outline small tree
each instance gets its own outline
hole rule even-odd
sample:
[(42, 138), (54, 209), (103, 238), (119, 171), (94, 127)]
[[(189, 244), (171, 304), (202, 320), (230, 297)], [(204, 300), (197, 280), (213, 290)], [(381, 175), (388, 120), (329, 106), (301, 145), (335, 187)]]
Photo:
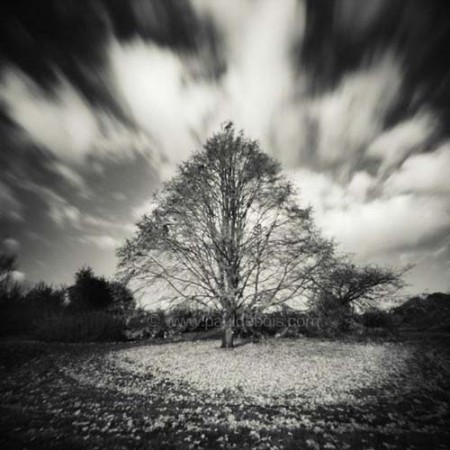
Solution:
[(112, 302), (112, 297), (108, 283), (104, 278), (95, 276), (95, 275), (91, 267), (84, 267), (79, 269), (75, 275), (75, 284), (68, 289), (70, 303), (69, 304), (69, 308), (73, 310), (100, 309), (107, 308)]
[(136, 302), (132, 293), (125, 285), (117, 281), (110, 281), (109, 284), (109, 289), (111, 297), (111, 302), (109, 306), (108, 305), (108, 310), (114, 313), (123, 314), (129, 313), (133, 311), (136, 307)]
[(329, 260), (327, 265), (322, 266), (321, 270), (317, 277), (314, 281), (319, 297), (333, 303), (338, 307), (349, 310), (355, 306), (367, 306), (372, 305), (379, 300), (393, 295), (404, 286), (402, 278), (407, 269), (400, 270), (372, 265), (358, 266), (345, 259), (340, 260)]
[(24, 301), (28, 309), (37, 311), (38, 314), (42, 314), (56, 312), (62, 310), (63, 307), (65, 288), (56, 288), (43, 282), (39, 282), (26, 293)]
[(312, 274), (332, 252), (332, 245), (320, 237), (313, 223), (310, 209), (298, 207), (296, 196), (290, 184), (283, 178), (279, 164), (261, 151), (257, 142), (246, 138), (229, 124), (206, 142), (204, 148), (179, 167), (177, 175), (165, 185), (155, 202), (158, 206), (138, 223), (138, 233), (118, 251), (119, 267), (124, 277), (136, 284), (153, 287), (153, 295), (159, 292), (161, 299), (169, 302), (184, 300), (218, 310), (222, 313), (223, 347), (233, 347), (233, 331), (236, 315), (250, 309), (261, 309), (286, 302), (299, 295), (310, 286)]

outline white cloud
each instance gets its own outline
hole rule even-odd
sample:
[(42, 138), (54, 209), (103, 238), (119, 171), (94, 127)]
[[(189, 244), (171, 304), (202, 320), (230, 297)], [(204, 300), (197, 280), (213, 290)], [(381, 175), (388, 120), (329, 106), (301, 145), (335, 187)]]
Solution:
[(54, 94), (50, 95), (34, 81), (17, 68), (9, 67), (0, 79), (0, 100), (6, 104), (10, 116), (22, 129), (26, 136), (35, 144), (51, 152), (63, 165), (63, 174), (70, 182), (79, 184), (80, 180), (75, 178), (73, 173), (69, 175), (67, 165), (76, 166), (84, 164), (89, 156), (119, 159), (128, 158), (136, 152), (149, 153), (150, 141), (144, 133), (120, 122), (104, 110), (90, 105), (84, 97), (63, 75), (59, 75), (57, 84), (52, 88)]
[(20, 271), (13, 271), (12, 273), (12, 277), (14, 281), (18, 283), (22, 283), (25, 279), (26, 277), (24, 272)]
[(379, 135), (371, 144), (367, 150), (367, 155), (379, 158), (382, 162), (379, 174), (383, 175), (389, 170), (396, 167), (400, 164), (413, 153), (423, 151), (436, 130), (436, 119), (428, 112), (421, 111), (421, 112), (401, 122)]
[(78, 190), (83, 193), (84, 196), (89, 196), (89, 191), (87, 185), (83, 178), (76, 170), (61, 163), (57, 162), (53, 162), (50, 166), (51, 170), (60, 176), (69, 184), (74, 187)]
[(66, 227), (64, 226), (68, 224), (75, 227), (78, 227), (80, 222), (81, 216), (80, 210), (77, 207), (70, 204), (59, 196), (55, 196), (49, 205), (50, 209), (49, 212), (49, 216), (55, 224), (61, 227)]
[(87, 103), (75, 89), (61, 76), (59, 82), (55, 89), (55, 94), (51, 97), (38, 85), (31, 79), (17, 69), (11, 68), (5, 72), (1, 81), (0, 99), (7, 104), (10, 116), (24, 129), (35, 143), (49, 150), (54, 154), (64, 160), (72, 163), (82, 161), (91, 148), (92, 143), (97, 132), (97, 121), (94, 114)]
[(290, 172), (290, 177), (301, 190), (300, 192), (304, 203), (309, 203), (313, 205), (318, 224), (327, 235), (335, 238), (345, 251), (352, 252), (363, 258), (369, 258), (424, 244), (429, 240), (440, 236), (450, 229), (450, 217), (448, 213), (448, 203), (445, 198), (407, 194), (401, 194), (390, 197), (379, 197), (368, 200), (354, 186), (361, 183), (365, 188), (374, 182), (368, 176), (359, 174), (347, 185), (342, 185), (332, 181), (330, 177), (323, 173), (317, 173), (306, 170)]
[(111, 236), (107, 235), (88, 235), (80, 238), (81, 242), (91, 245), (93, 245), (101, 249), (106, 250), (114, 249), (118, 247), (121, 243), (121, 241)]
[(369, 194), (376, 186), (376, 179), (364, 171), (355, 172), (348, 186), (348, 192), (355, 200), (360, 201), (365, 201)]
[(313, 119), (317, 125), (317, 151), (319, 158), (322, 163), (331, 165), (342, 164), (351, 169), (359, 154), (363, 153), (370, 142), (378, 136), (383, 129), (385, 116), (397, 102), (402, 82), (402, 72), (397, 59), (392, 53), (386, 53), (383, 57), (375, 59), (371, 64), (360, 70), (346, 75), (335, 90), (312, 101), (311, 112)]
[(206, 83), (198, 82), (190, 78), (188, 72), (189, 59), (184, 60), (178, 55), (168, 49), (164, 49), (143, 40), (137, 39), (124, 44), (112, 39), (108, 48), (111, 81), (119, 97), (135, 121), (150, 138), (151, 142), (147, 148), (151, 150), (153, 161), (161, 170), (165, 170), (167, 165), (172, 166), (184, 159), (195, 149), (197, 143), (193, 133), (201, 131), (205, 118), (214, 106), (216, 99), (214, 87)]
[[(100, 171), (95, 158), (128, 158), (138, 153), (145, 156), (163, 180), (172, 175), (175, 165), (184, 160), (225, 120), (232, 120), (250, 136), (258, 139), (265, 150), (280, 160), (302, 191), (302, 197), (314, 206), (318, 224), (348, 250), (368, 258), (390, 254), (399, 249), (405, 253), (444, 232), (449, 225), (448, 204), (444, 197), (448, 192), (449, 145), (430, 153), (423, 153), (433, 140), (437, 126), (433, 111), (422, 110), (385, 130), (386, 120), (400, 97), (405, 77), (400, 57), (392, 51), (374, 54), (358, 68), (345, 74), (336, 86), (326, 91), (311, 90), (309, 76), (293, 59), (293, 45), (300, 45), (305, 33), (305, 4), (294, 0), (228, 1), (190, 0), (199, 16), (212, 19), (222, 34), (226, 70), (217, 80), (201, 76), (210, 72), (214, 60), (208, 52), (208, 44), (198, 43), (198, 52), (181, 53), (140, 38), (120, 41), (111, 35), (106, 45), (105, 83), (134, 125), (124, 124), (109, 113), (88, 103), (81, 93), (61, 75), (52, 97), (16, 68), (5, 70), (1, 81), (0, 98), (7, 106), (12, 119), (20, 125), (29, 139), (50, 151), (56, 158), (51, 169), (80, 192), (88, 192), (81, 170), (83, 164)], [(116, 247), (116, 237), (132, 231), (134, 226), (87, 214), (62, 196), (45, 187), (32, 185), (30, 189), (46, 202), (50, 219), (61, 227), (71, 226), (83, 234), (85, 243), (106, 249)], [(337, 32), (348, 32), (351, 39), (357, 39), (382, 17), (387, 0), (377, 0), (369, 7), (363, 7), (358, 0), (348, 0), (339, 11), (336, 24)], [(0, 184), (0, 214), (7, 210), (18, 217), (22, 214), (22, 207), (9, 188)], [(131, 219), (138, 219), (154, 208), (151, 201), (134, 207)]]
[(285, 104), (286, 100), (296, 88), (296, 82), (291, 54), (293, 41), (303, 35), (305, 18), (303, 4), (293, 1), (276, 2), (266, 0), (257, 4), (253, 3), (254, 9), (245, 19), (229, 38), (229, 68), (224, 81), (225, 102), (220, 113), (220, 119), (225, 120), (230, 117), (250, 134), (262, 140), (263, 145), (268, 148), (269, 138), (274, 129), (273, 119)]
[(2, 241), (1, 242), (0, 246), (5, 253), (15, 255), (19, 252), (21, 246), (19, 241), (13, 238), (7, 238)]
[(334, 236), (349, 251), (357, 253), (361, 257), (366, 257), (424, 244), (429, 240), (440, 235), (450, 228), (450, 222), (448, 213), (445, 208), (445, 202), (439, 199), (431, 197), (418, 197), (411, 195), (401, 195), (386, 199), (381, 198), (365, 203), (353, 203), (346, 209), (336, 209), (328, 211), (324, 216), (322, 225), (326, 231)]
[[(406, 160), (398, 171), (392, 174), (387, 180), (385, 184), (387, 190), (397, 193), (411, 192), (440, 195), (450, 195), (450, 178), (449, 174), (450, 166), (450, 143), (447, 143), (435, 151), (415, 155)], [(450, 200), (448, 206), (450, 208)]]
[(145, 201), (138, 205), (133, 208), (132, 213), (133, 218), (137, 220), (141, 219), (144, 215), (148, 215), (152, 213), (152, 211), (156, 208), (157, 204), (153, 201), (145, 200)]
[(174, 166), (189, 156), (222, 122), (231, 119), (251, 136), (258, 138), (269, 151), (272, 134), (276, 132), (275, 119), (287, 102), (293, 89), (297, 89), (298, 81), (295, 77), (291, 59), (292, 43), (303, 35), (305, 18), (303, 4), (290, 0), (277, 3), (269, 0), (257, 3), (236, 1), (232, 5), (199, 1), (193, 2), (199, 14), (212, 16), (224, 33), (227, 70), (220, 80), (213, 81), (192, 74), (192, 67), (214, 63), (203, 56), (201, 48), (196, 55), (182, 55), (139, 38), (123, 44), (112, 38), (107, 49), (110, 63), (110, 78), (118, 96), (135, 121), (152, 138), (152, 151), (163, 179), (172, 175)]

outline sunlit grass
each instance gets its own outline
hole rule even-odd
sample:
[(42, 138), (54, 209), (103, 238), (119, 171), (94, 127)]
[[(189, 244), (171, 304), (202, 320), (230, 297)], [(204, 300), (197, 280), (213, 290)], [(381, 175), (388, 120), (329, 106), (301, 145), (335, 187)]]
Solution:
[(159, 346), (141, 347), (119, 351), (109, 356), (109, 362), (127, 372), (140, 375), (151, 374), (159, 379), (165, 379), (175, 383), (185, 383), (194, 390), (213, 394), (226, 391), (252, 402), (308, 402), (312, 404), (328, 404), (361, 401), (354, 393), (364, 388), (381, 389), (386, 385), (394, 383), (406, 372), (408, 362), (411, 357), (411, 350), (405, 346), (390, 344), (357, 344), (326, 341), (314, 341), (305, 339), (291, 341), (273, 340), (263, 344), (249, 344), (238, 347), (231, 351), (219, 350), (216, 342), (207, 341), (197, 342), (184, 342)]
[(9, 441), (2, 448), (72, 448), (98, 448), (175, 449), (197, 448), (272, 449), (290, 448), (294, 449), (445, 448), (448, 440), (450, 357), (443, 345), (393, 343), (363, 344), (300, 339), (296, 340), (271, 340), (265, 343), (243, 345), (231, 351), (220, 350), (217, 341), (189, 342), (158, 345), (134, 344), (18, 344), (14, 347), (0, 346), (0, 387), (2, 395), (0, 426)]

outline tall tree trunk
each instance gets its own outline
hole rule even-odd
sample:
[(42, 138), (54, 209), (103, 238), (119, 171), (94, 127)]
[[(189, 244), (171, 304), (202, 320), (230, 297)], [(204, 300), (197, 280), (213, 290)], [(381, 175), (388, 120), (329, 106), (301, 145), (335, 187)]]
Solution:
[(221, 348), (230, 349), (234, 347), (234, 314), (230, 313), (224, 313), (222, 325), (222, 343)]

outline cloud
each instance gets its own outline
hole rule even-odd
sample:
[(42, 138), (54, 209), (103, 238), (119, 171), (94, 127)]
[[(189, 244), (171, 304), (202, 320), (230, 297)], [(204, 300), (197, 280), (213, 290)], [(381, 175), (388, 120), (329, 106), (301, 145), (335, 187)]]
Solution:
[(339, 31), (354, 40), (361, 39), (361, 36), (371, 31), (378, 22), (383, 19), (383, 14), (385, 14), (389, 5), (389, 0), (372, 0), (367, 4), (357, 0), (341, 0), (335, 9), (336, 15), (336, 22), (339, 28)]
[(160, 170), (164, 170), (164, 165), (174, 165), (188, 156), (196, 148), (196, 141), (192, 132), (201, 130), (203, 122), (213, 107), (216, 100), (213, 86), (206, 82), (198, 82), (189, 76), (189, 60), (181, 57), (168, 49), (159, 47), (150, 42), (137, 39), (123, 44), (113, 39), (107, 50), (110, 62), (110, 76), (118, 96), (136, 124), (149, 139), (149, 144), (146, 149)]
[(313, 100), (309, 112), (316, 130), (316, 154), (321, 165), (344, 167), (346, 171), (353, 170), (356, 163), (364, 153), (367, 147), (383, 130), (386, 116), (396, 104), (401, 90), (403, 76), (398, 60), (392, 53), (387, 52), (382, 57), (374, 59), (368, 66), (345, 76), (336, 89)]
[(11, 188), (0, 180), (0, 219), (9, 219), (15, 221), (23, 221), (23, 208), (21, 203), (16, 197), (13, 192)]
[[(212, 79), (208, 67), (215, 64), (214, 56), (205, 57), (201, 45), (197, 53), (182, 54), (138, 38), (123, 43), (111, 38), (107, 49), (110, 78), (118, 97), (135, 122), (151, 138), (153, 155), (163, 179), (172, 174), (175, 165), (186, 158), (224, 121), (231, 119), (248, 133), (257, 138), (269, 149), (276, 116), (286, 103), (297, 82), (290, 56), (293, 44), (303, 34), (305, 18), (303, 4), (290, 0), (278, 3), (266, 0), (258, 3), (234, 2), (230, 5), (197, 1), (193, 3), (199, 15), (211, 17), (223, 34), (227, 68), (220, 78)], [(199, 66), (207, 69), (202, 71), (194, 70)]]
[(93, 245), (101, 249), (106, 250), (115, 249), (121, 244), (120, 240), (108, 235), (88, 235), (80, 238), (81, 242), (86, 244)]
[(450, 222), (445, 202), (434, 197), (417, 197), (410, 195), (400, 195), (386, 199), (376, 199), (364, 204), (353, 203), (347, 210), (337, 209), (328, 211), (325, 216), (323, 226), (331, 234), (348, 250), (356, 253), (361, 257), (368, 257), (379, 254), (411, 248), (426, 243), (430, 240), (444, 235), (450, 231)]
[(20, 249), (20, 243), (17, 239), (11, 238), (7, 238), (2, 240), (0, 246), (1, 247), (3, 251), (7, 253), (7, 254), (16, 255), (19, 253)]
[(228, 70), (223, 80), (225, 97), (225, 101), (220, 114), (222, 120), (232, 117), (239, 126), (263, 141), (263, 145), (269, 143), (269, 138), (274, 129), (273, 120), (288, 98), (296, 89), (296, 81), (291, 56), (293, 45), (304, 33), (305, 15), (303, 4), (294, 1), (274, 2), (266, 0), (257, 4), (253, 4), (254, 8), (234, 30), (232, 35), (228, 38), (229, 43)]
[(74, 228), (78, 228), (81, 223), (81, 212), (79, 208), (57, 193), (52, 189), (38, 184), (30, 180), (24, 180), (21, 185), (21, 188), (38, 197), (47, 207), (47, 214), (53, 223), (62, 228), (66, 227), (68, 225)]
[(376, 187), (376, 179), (364, 171), (359, 171), (354, 173), (348, 185), (348, 192), (352, 198), (356, 201), (361, 202), (366, 200)]
[[(314, 205), (319, 225), (347, 250), (368, 258), (425, 245), (428, 241), (445, 233), (449, 226), (445, 202), (430, 191), (425, 195), (414, 195), (382, 181), (388, 176), (399, 177), (398, 167), (409, 170), (413, 156), (426, 150), (437, 132), (437, 120), (432, 110), (422, 108), (415, 112), (408, 111), (395, 123), (386, 128), (404, 93), (406, 74), (403, 61), (391, 47), (377, 52), (364, 59), (362, 65), (347, 73), (330, 89), (311, 90), (311, 74), (297, 69), (292, 57), (293, 47), (304, 39), (305, 14), (303, 2), (235, 2), (227, 4), (197, 0), (193, 2), (198, 14), (211, 18), (222, 34), (227, 65), (223, 74), (215, 80), (192, 76), (190, 66), (207, 63), (197, 55), (186, 56), (137, 38), (122, 44), (111, 40), (108, 52), (111, 63), (111, 76), (117, 91), (134, 119), (151, 138), (162, 162), (159, 169), (163, 179), (170, 175), (174, 165), (188, 157), (193, 148), (222, 122), (230, 118), (249, 135), (258, 139), (264, 148), (295, 173), (305, 199)], [(380, 2), (368, 13), (358, 10), (365, 24), (358, 31), (366, 30), (381, 17), (386, 2)], [(153, 208), (150, 201), (133, 209), (133, 217), (138, 218)], [(357, 8), (353, 2), (347, 9)]]
[(98, 131), (96, 118), (87, 103), (76, 89), (60, 75), (59, 84), (53, 87), (53, 95), (48, 94), (34, 81), (16, 68), (10, 68), (3, 73), (1, 83), (0, 98), (7, 106), (10, 117), (27, 133), (31, 140), (40, 146), (49, 150), (56, 156), (69, 163), (80, 162), (85, 158), (90, 149), (95, 136)]
[[(363, 192), (373, 187), (376, 180), (363, 173), (356, 174), (348, 184), (343, 185), (336, 182), (324, 174), (303, 169), (290, 173), (290, 178), (300, 189), (303, 202), (313, 204), (318, 224), (327, 235), (336, 239), (345, 251), (351, 252), (364, 259), (421, 246), (425, 246), (432, 240), (441, 240), (450, 230), (450, 219), (447, 199), (438, 196), (405, 194), (398, 194), (367, 199)], [(354, 188), (361, 185), (362, 191)]]
[(450, 143), (447, 143), (435, 151), (415, 155), (406, 160), (397, 172), (393, 173), (387, 180), (385, 184), (387, 190), (396, 193), (411, 193), (437, 195), (450, 195), (450, 178), (449, 174), (450, 162)]
[(21, 129), (30, 142), (50, 152), (57, 160), (56, 170), (70, 182), (80, 185), (80, 180), (68, 166), (81, 166), (86, 163), (89, 157), (95, 157), (119, 160), (132, 157), (135, 152), (146, 153), (151, 146), (145, 133), (135, 129), (129, 124), (125, 124), (101, 107), (93, 107), (78, 89), (62, 75), (58, 75), (58, 82), (52, 88), (51, 94), (46, 91), (32, 79), (15, 67), (11, 66), (4, 70), (0, 82), (0, 100), (6, 105), (9, 116)]
[(75, 188), (79, 191), (85, 196), (89, 196), (89, 191), (86, 183), (81, 175), (75, 170), (61, 163), (55, 162), (50, 163), (50, 169), (59, 176), (66, 182), (70, 185)]
[(23, 283), (21, 282), (25, 281), (26, 277), (25, 273), (21, 271), (13, 271), (11, 275), (12, 275), (13, 280), (18, 283)]
[(137, 220), (141, 219), (144, 215), (148, 215), (152, 213), (153, 211), (157, 206), (157, 205), (154, 201), (146, 199), (146, 200), (132, 209), (132, 217)]
[(414, 153), (424, 151), (427, 147), (436, 131), (436, 118), (429, 112), (421, 111), (412, 117), (405, 119), (382, 133), (371, 143), (367, 150), (367, 155), (378, 158), (381, 162), (381, 166), (379, 172), (383, 175), (390, 170), (397, 167), (407, 158)]
[(80, 211), (77, 207), (70, 204), (65, 200), (61, 197), (55, 194), (49, 204), (50, 208), (49, 212), (49, 216), (54, 223), (60, 227), (64, 227), (68, 224), (76, 228), (80, 225), (81, 215)]
[[(231, 120), (248, 135), (259, 140), (263, 149), (279, 160), (302, 190), (302, 197), (313, 205), (319, 225), (347, 249), (369, 259), (384, 254), (429, 255), (441, 246), (448, 226), (448, 179), (445, 170), (449, 165), (449, 144), (431, 151), (439, 133), (439, 117), (431, 106), (419, 105), (418, 96), (410, 84), (411, 74), (398, 46), (381, 45), (366, 51), (364, 42), (387, 15), (388, 0), (375, 0), (367, 7), (357, 0), (346, 0), (328, 8), (336, 44), (352, 43), (347, 50), (364, 53), (341, 58), (338, 50), (331, 44), (332, 54), (318, 50), (313, 59), (329, 58), (330, 80), (317, 75), (314, 64), (305, 64), (302, 45), (317, 25), (307, 22), (311, 7), (303, 1), (190, 0), (195, 16), (182, 17), (180, 36), (168, 29), (168, 16), (190, 8), (168, 9), (138, 2), (131, 4), (136, 29), (129, 33), (116, 31), (113, 14), (104, 10), (114, 26), (105, 26), (95, 44), (96, 64), (85, 64), (78, 53), (70, 54), (85, 80), (79, 84), (74, 77), (57, 71), (56, 82), (45, 90), (37, 81), (14, 66), (5, 64), (0, 79), (0, 100), (6, 107), (8, 116), (21, 130), (16, 139), (25, 153), (33, 145), (48, 150), (43, 163), (52, 180), (37, 176), (22, 183), (21, 189), (36, 194), (47, 206), (46, 220), (90, 246), (108, 250), (135, 228), (125, 221), (138, 219), (153, 208), (151, 200), (135, 206), (124, 201), (105, 167), (132, 159), (149, 165), (163, 181), (172, 175), (177, 164), (188, 158), (223, 121)], [(23, 216), (21, 192), (0, 182), (0, 215), (18, 220)], [(121, 209), (103, 197), (105, 189), (115, 194)], [(106, 181), (94, 186), (94, 171)], [(186, 32), (190, 42), (179, 43)], [(214, 39), (208, 39), (207, 27), (211, 28)], [(87, 88), (100, 91), (89, 97)], [(117, 213), (130, 216), (117, 221)], [(45, 61), (51, 67), (58, 66), (50, 59)], [(196, 25), (189, 33), (189, 23)]]

